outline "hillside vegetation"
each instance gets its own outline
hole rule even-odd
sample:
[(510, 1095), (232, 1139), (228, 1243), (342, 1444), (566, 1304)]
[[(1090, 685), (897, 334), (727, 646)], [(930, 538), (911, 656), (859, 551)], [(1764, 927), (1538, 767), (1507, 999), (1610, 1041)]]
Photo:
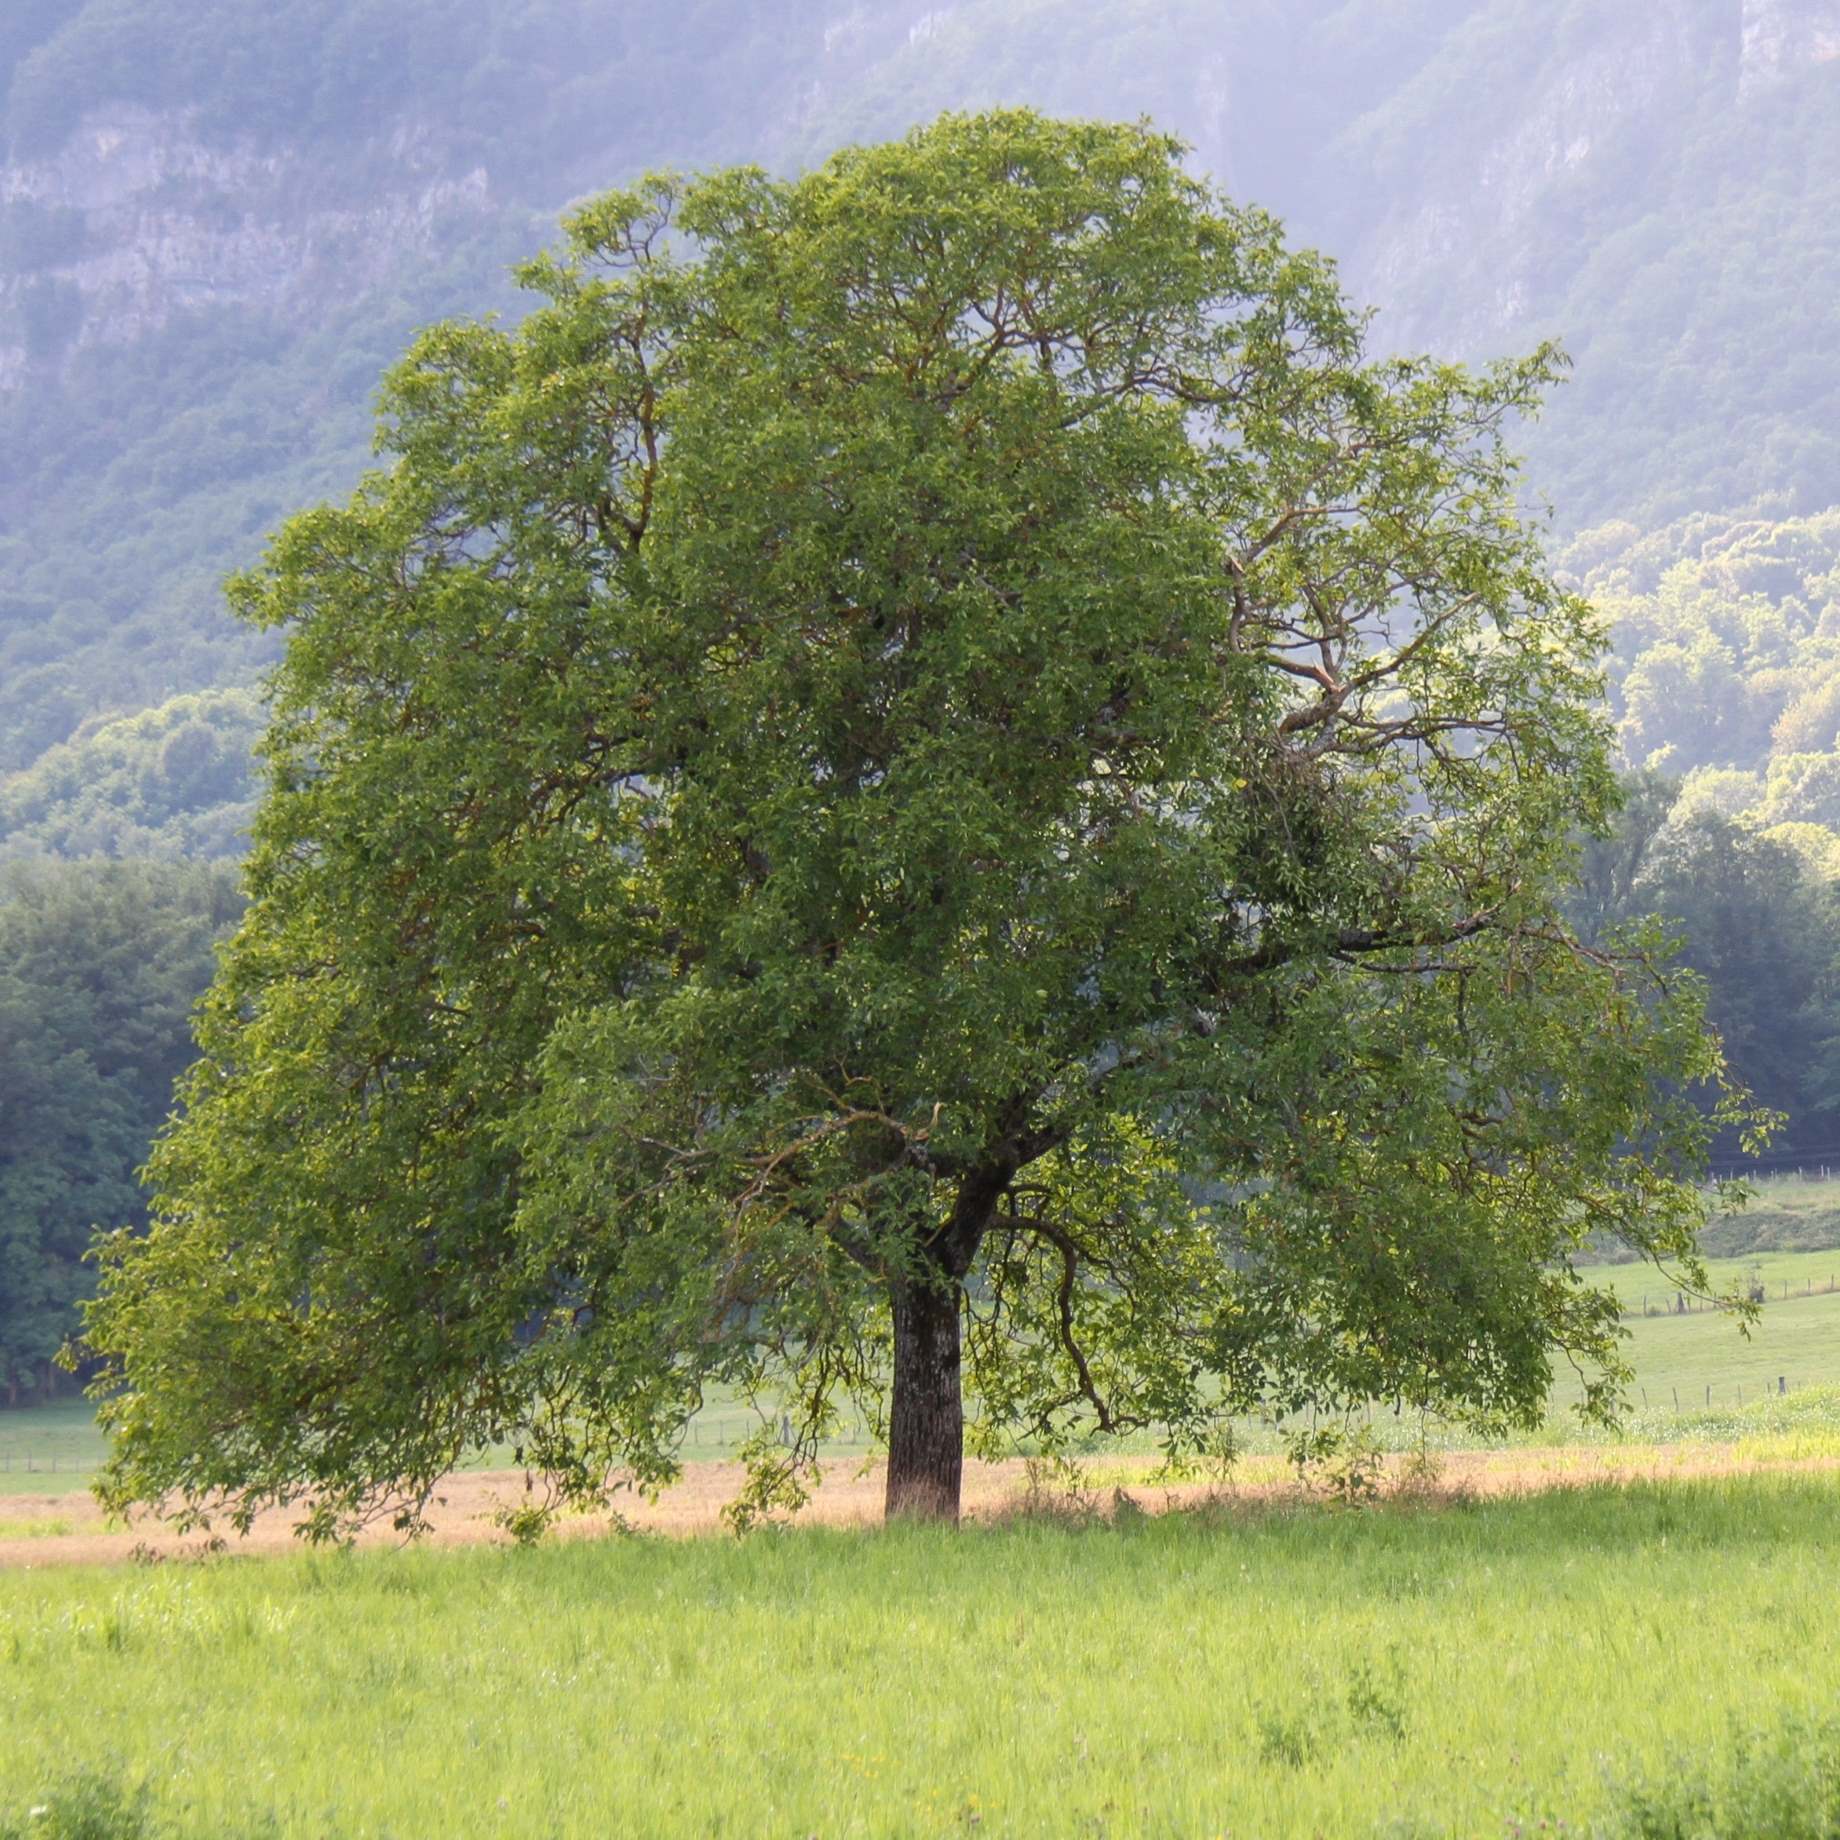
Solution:
[[(255, 788), (249, 760), (273, 638), (230, 621), (218, 586), (292, 507), (345, 493), (372, 458), (372, 391), (416, 325), (445, 314), (519, 310), (507, 266), (545, 241), (565, 200), (652, 166), (754, 157), (784, 170), (948, 109), (1016, 99), (1063, 112), (1153, 117), (1192, 139), (1195, 160), (1338, 256), (1354, 293), (1377, 306), (1372, 343), (1487, 356), (1562, 336), (1577, 368), (1526, 442), (1529, 496), (1555, 506), (1555, 549), (1611, 622), (1610, 698), (1637, 787), (1621, 835), (1588, 854), (1578, 918), (1594, 934), (1658, 909), (1681, 927), (1740, 1076), (1789, 1119), (1775, 1159), (1840, 1156), (1840, 509), (1840, 5), (1834, 0), (1385, 0), (1010, 0), (997, 4), (703, 0), (663, 13), (576, 0), (312, 0), (281, 10), (250, 0), (17, 0), (0, 15), (0, 858), (192, 859), (240, 855)], [(80, 1224), (69, 1155), (57, 1200), (4, 1230), (36, 1249), (58, 1219), (55, 1293), (68, 1303), (80, 1234), (139, 1205), (125, 1181), (165, 1108), (145, 1098)], [(179, 1060), (193, 986), (158, 1007)], [(17, 1048), (37, 1094), (56, 1086), (47, 1062)], [(43, 1323), (23, 1369), (42, 1374)]]
[(740, 119), (760, 118), (764, 97), (784, 93), (821, 51), (823, 25), (809, 8), (744, 0), (691, 0), (672, 8), (608, 8), (594, 0), (512, 0), (485, 9), (449, 0), (296, 0), (282, 9), (236, 0), (27, 0), (0, 37), (5, 137), (16, 157), (53, 153), (91, 108), (111, 104), (196, 111), (200, 131), (218, 144), (346, 141), (355, 125), (426, 112), (458, 158), (485, 158), (512, 179), (546, 189), (585, 154), (624, 144), (631, 154), (728, 138)]
[(137, 714), (87, 722), (70, 741), (49, 748), (32, 767), (0, 781), (0, 856), (228, 858), (242, 854), (254, 799), (252, 751), (265, 723), (264, 705), (251, 689), (227, 689), (180, 696)]
[(710, 0), (660, 12), (551, 0), (484, 9), (467, 0), (319, 0), (278, 11), (255, 0), (20, 0), (0, 24), (0, 394), (0, 774), (24, 770), (87, 723), (255, 677), (271, 651), (224, 618), (216, 586), (290, 507), (345, 490), (365, 462), (374, 379), (421, 321), (508, 305), (505, 266), (538, 245), (565, 200), (653, 166), (753, 157), (783, 169), (951, 108), (1020, 100), (1071, 113), (1154, 117), (1195, 142), (1195, 160), (1341, 258), (1354, 293), (1379, 307), (1376, 342), (1490, 356), (1559, 335), (1577, 358), (1576, 379), (1533, 430), (1530, 486), (1570, 532), (1625, 518), (1641, 536), (1690, 514), (1818, 514), (1840, 478), (1840, 65), (1832, 0), (1675, 0), (1641, 9), (1602, 0), (1175, 0), (1017, 0), (1004, 6), (868, 0), (829, 9)]
[(212, 949), (242, 908), (234, 873), (224, 865), (120, 863), (0, 864), (0, 1402), (50, 1390), (52, 1357), (75, 1325), (75, 1305), (94, 1285), (84, 1256), (97, 1223), (141, 1221), (147, 1210), (136, 1176), (155, 1130), (169, 1113), (174, 1079), (194, 1055), (188, 1025), (193, 1003), (212, 972)]

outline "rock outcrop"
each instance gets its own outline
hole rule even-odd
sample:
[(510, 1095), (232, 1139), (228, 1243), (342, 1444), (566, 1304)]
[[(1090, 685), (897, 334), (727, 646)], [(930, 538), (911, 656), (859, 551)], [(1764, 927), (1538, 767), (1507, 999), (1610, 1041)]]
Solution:
[[(189, 112), (116, 107), (92, 111), (52, 156), (0, 167), (0, 206), (15, 224), (51, 226), (49, 251), (0, 275), (0, 306), (13, 305), (14, 339), (0, 345), (0, 386), (21, 380), (33, 361), (61, 357), (95, 343), (125, 343), (159, 328), (180, 310), (233, 306), (264, 308), (285, 322), (306, 323), (332, 300), (349, 299), (429, 252), (443, 224), (484, 221), (496, 207), (485, 168), (454, 172), (428, 129), (408, 121), (331, 164), (320, 149), (260, 150), (253, 141), (225, 147), (199, 137)], [(49, 288), (65, 303), (63, 322), (33, 338), (25, 303)]]

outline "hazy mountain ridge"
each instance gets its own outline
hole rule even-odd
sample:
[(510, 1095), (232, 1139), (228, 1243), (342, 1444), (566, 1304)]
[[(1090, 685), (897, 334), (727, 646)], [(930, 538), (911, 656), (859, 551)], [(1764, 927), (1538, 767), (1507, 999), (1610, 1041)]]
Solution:
[[(21, 772), (84, 725), (252, 676), (269, 650), (223, 615), (215, 584), (290, 507), (346, 488), (363, 465), (375, 375), (421, 320), (508, 304), (505, 265), (543, 240), (566, 200), (659, 163), (811, 163), (840, 141), (891, 134), (944, 108), (1020, 100), (1062, 112), (1152, 117), (1193, 141), (1195, 162), (1337, 255), (1352, 292), (1380, 308), (1375, 341), (1483, 357), (1563, 336), (1579, 371), (1529, 442), (1532, 484), (1572, 532), (1619, 516), (1648, 531), (1693, 512), (1808, 516), (1840, 493), (1840, 0), (1298, 0), (858, 0), (825, 8), (704, 0), (654, 18), (587, 0), (517, 0), (489, 11), (450, 0), (301, 0), (283, 16), (242, 0), (18, 0), (0, 37), (0, 771)], [(34, 835), (58, 829), (33, 783)]]
[[(586, 144), (508, 113), (493, 138), (452, 93), (479, 88), (478, 70), (450, 70), (423, 95), (409, 82), (352, 134), (329, 132), (322, 108), (305, 109), (294, 139), (255, 117), (238, 125), (220, 98), (159, 108), (120, 94), (121, 72), (46, 146), (36, 145), (70, 105), (68, 61), (51, 57), (99, 13), (161, 15), (160, 0), (92, 0), (15, 68), (0, 131), (15, 152), (0, 168), (0, 207), (8, 220), (0, 294), (12, 341), (0, 344), (0, 381), (16, 381), (34, 359), (158, 328), (177, 306), (252, 305), (302, 312), (305, 299), (351, 301), (430, 254), (438, 232), (509, 213), (541, 223), (583, 188), (618, 182), (646, 163), (752, 156), (778, 166), (809, 163), (843, 140), (893, 133), (942, 109), (1018, 100), (1069, 113), (1153, 116), (1194, 142), (1196, 164), (1245, 197), (1268, 204), (1342, 260), (1355, 293), (1381, 306), (1399, 343), (1477, 346), (1542, 315), (1555, 268), (1583, 263), (1600, 224), (1573, 220), (1598, 172), (1628, 186), (1622, 215), (1639, 222), (1673, 186), (1685, 117), (1738, 116), (1840, 57), (1840, 0), (1659, 0), (1638, 9), (1592, 0), (1405, 0), (1390, 6), (1231, 0), (1000, 0), (928, 6), (917, 0), (874, 0), (798, 23), (798, 8), (769, 6), (782, 55), (720, 120), (703, 119), (695, 84), (650, 138), (622, 124), (574, 123)], [(555, 43), (597, 10), (585, 0), (533, 4), (525, 52), (558, 84)], [(45, 281), (76, 288), (79, 309), (50, 331), (68, 344), (29, 349), (23, 299)], [(690, 9), (684, 33), (709, 15), (717, 68), (733, 5)], [(357, 0), (315, 0), (329, 20), (363, 13)], [(217, 0), (219, 13), (250, 13), (247, 0)], [(592, 68), (610, 48), (588, 44), (582, 62)]]

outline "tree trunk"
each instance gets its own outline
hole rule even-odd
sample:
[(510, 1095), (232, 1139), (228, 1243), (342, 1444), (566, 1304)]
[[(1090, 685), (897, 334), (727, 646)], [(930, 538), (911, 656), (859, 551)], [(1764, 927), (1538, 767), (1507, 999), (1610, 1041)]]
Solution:
[(902, 1282), (893, 1296), (894, 1365), (885, 1505), (885, 1517), (956, 1522), (959, 1515), (963, 1460), (963, 1414), (961, 1384), (960, 1284), (954, 1277), (937, 1284)]

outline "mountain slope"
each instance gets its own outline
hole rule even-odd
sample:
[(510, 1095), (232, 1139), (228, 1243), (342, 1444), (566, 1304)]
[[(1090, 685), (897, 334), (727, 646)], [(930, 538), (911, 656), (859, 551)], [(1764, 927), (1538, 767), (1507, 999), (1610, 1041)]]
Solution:
[(288, 508), (347, 488), (364, 464), (372, 383), (416, 323), (446, 312), (515, 307), (505, 267), (541, 242), (565, 200), (658, 163), (811, 162), (842, 140), (894, 133), (942, 108), (1021, 100), (1064, 112), (1152, 116), (1194, 141), (1196, 162), (1339, 256), (1352, 291), (1379, 307), (1375, 342), (1489, 356), (1560, 335), (1578, 360), (1575, 379), (1528, 438), (1532, 484), (1569, 532), (1621, 517), (1649, 529), (1693, 512), (1814, 513), (1840, 491), (1840, 0), (1139, 0), (832, 0), (703, 0), (662, 13), (575, 0), (305, 0), (279, 11), (251, 0), (12, 0), (0, 36), (0, 775), (23, 772), (86, 724), (255, 676), (269, 651), (223, 616), (216, 583)]

